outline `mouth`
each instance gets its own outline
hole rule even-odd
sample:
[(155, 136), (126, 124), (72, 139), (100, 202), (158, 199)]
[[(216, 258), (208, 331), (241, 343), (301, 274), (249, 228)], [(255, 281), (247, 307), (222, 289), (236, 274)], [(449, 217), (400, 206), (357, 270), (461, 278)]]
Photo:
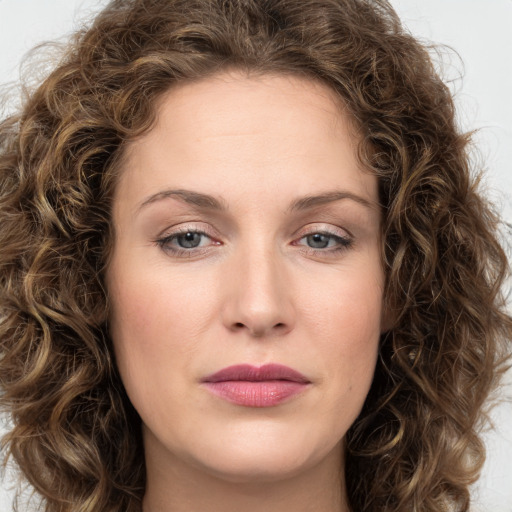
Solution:
[(311, 383), (306, 377), (299, 372), (286, 366), (277, 364), (268, 364), (260, 367), (245, 364), (227, 367), (205, 378), (201, 381), (207, 389), (215, 395), (234, 404), (247, 407), (270, 407), (278, 405), (288, 400), (307, 389)]

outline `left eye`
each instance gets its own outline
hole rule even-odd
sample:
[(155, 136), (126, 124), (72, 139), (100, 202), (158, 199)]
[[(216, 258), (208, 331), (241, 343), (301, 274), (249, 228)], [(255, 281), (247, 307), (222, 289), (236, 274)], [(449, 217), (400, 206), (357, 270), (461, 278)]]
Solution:
[(323, 233), (319, 232), (317, 233), (313, 233), (303, 237), (298, 241), (305, 241), (305, 243), (309, 248), (316, 249), (328, 249), (333, 248), (348, 247), (350, 244), (350, 240), (346, 238), (332, 234), (328, 233)]

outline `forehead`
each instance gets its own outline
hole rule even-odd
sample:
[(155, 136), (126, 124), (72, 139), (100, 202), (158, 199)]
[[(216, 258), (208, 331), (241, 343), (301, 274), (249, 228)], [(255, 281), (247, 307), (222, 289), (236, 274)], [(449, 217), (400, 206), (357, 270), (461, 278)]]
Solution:
[[(330, 114), (333, 123), (346, 116), (343, 101), (336, 91), (319, 80), (291, 73), (275, 74), (255, 73), (238, 70), (230, 70), (217, 73), (198, 80), (176, 84), (160, 97), (156, 105), (157, 113), (171, 107), (178, 113), (181, 106), (189, 112), (193, 109), (197, 115), (205, 112), (205, 106), (209, 109), (215, 108), (218, 113), (226, 112), (232, 115), (234, 106), (242, 107), (246, 110), (251, 110), (254, 106), (254, 102), (264, 101), (269, 107), (286, 105), (295, 106), (299, 102), (311, 109), (318, 109), (325, 114)], [(268, 112), (262, 111), (262, 116)]]
[(252, 190), (267, 190), (270, 196), (277, 189), (299, 195), (310, 195), (315, 187), (322, 191), (331, 188), (339, 188), (340, 182), (373, 197), (374, 177), (363, 171), (357, 159), (357, 139), (355, 128), (336, 93), (324, 84), (297, 76), (247, 76), (240, 73), (226, 73), (174, 87), (161, 98), (156, 106), (156, 119), (153, 129), (127, 146), (121, 178), (120, 189), (133, 195), (154, 194), (171, 185), (175, 188), (190, 188), (218, 195), (229, 194), (238, 188), (241, 193), (240, 180), (252, 184)]

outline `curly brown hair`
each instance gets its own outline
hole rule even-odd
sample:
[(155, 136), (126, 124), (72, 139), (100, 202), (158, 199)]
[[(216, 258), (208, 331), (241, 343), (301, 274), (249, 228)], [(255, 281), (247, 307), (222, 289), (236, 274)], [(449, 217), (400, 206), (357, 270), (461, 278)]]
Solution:
[(321, 81), (338, 93), (360, 131), (359, 156), (364, 166), (378, 176), (383, 217), (383, 257), (386, 273), (385, 303), (394, 313), (394, 327), (383, 336), (374, 382), (363, 411), (347, 435), (346, 479), (350, 506), (357, 512), (411, 512), (468, 511), (469, 485), (477, 478), (485, 452), (478, 433), (484, 417), (484, 403), (502, 372), (512, 337), (512, 318), (506, 314), (502, 286), (509, 267), (498, 237), (498, 218), (477, 189), (478, 180), (471, 178), (467, 146), (470, 138), (457, 130), (451, 93), (436, 73), (427, 49), (402, 28), (396, 14), (384, 0), (113, 0), (97, 17), (90, 28), (76, 35), (59, 65), (28, 98), (21, 110), (0, 124), (0, 402), (12, 419), (12, 429), (3, 439), (3, 446), (44, 501), (45, 512), (139, 511), (146, 481), (139, 419), (126, 396), (116, 368), (107, 326), (109, 311), (104, 275), (112, 249), (111, 200), (125, 144), (152, 127), (156, 100), (174, 84), (197, 80), (227, 69), (266, 74), (293, 74)]

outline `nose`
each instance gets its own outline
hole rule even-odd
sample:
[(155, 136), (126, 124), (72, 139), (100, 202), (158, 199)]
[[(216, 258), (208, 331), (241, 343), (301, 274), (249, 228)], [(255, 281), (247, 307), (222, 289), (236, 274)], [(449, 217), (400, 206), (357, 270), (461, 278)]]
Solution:
[(224, 302), (223, 321), (225, 327), (234, 332), (245, 332), (251, 336), (261, 338), (286, 334), (293, 329), (295, 322), (295, 310), (292, 298), (293, 294), (293, 287), (285, 262), (269, 250), (261, 250), (256, 253), (249, 251), (240, 254), (230, 262), (229, 278)]

